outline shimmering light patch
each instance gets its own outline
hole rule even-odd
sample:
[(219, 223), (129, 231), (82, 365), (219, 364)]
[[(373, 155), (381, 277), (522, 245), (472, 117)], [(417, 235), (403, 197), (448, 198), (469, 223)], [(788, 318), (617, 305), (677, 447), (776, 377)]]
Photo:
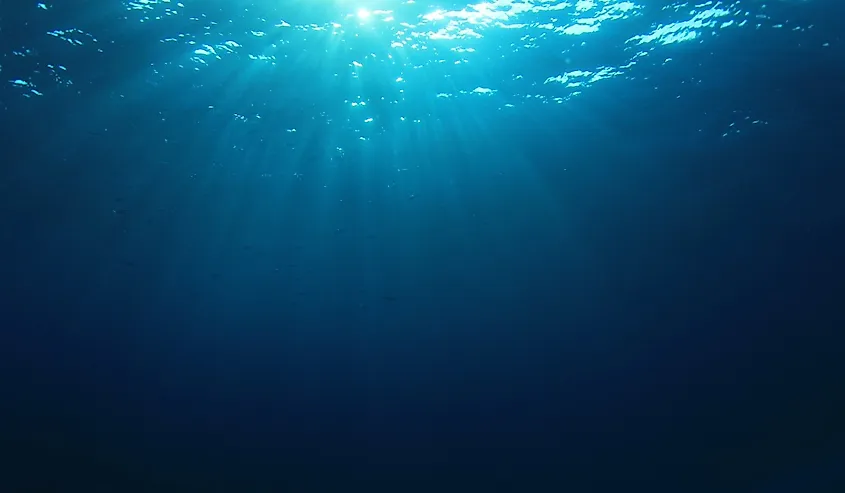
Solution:
[[(629, 41), (641, 44), (645, 43), (658, 42), (665, 45), (695, 39), (706, 29), (712, 30), (716, 28), (720, 18), (732, 15), (730, 11), (713, 5), (711, 1), (707, 3), (711, 7), (698, 12), (693, 11), (694, 15), (691, 19), (666, 25), (658, 26), (653, 32), (643, 35), (633, 36)], [(733, 24), (724, 20), (722, 27), (728, 27)]]
[(86, 42), (92, 42), (96, 43), (97, 39), (91, 34), (85, 32), (79, 29), (74, 29), (60, 30), (49, 31), (47, 34), (63, 40), (72, 45), (80, 46), (86, 44)]
[(563, 29), (563, 33), (571, 35), (577, 35), (589, 33), (598, 31), (599, 26), (595, 25), (579, 24), (567, 26)]
[(740, 135), (745, 131), (749, 131), (758, 126), (764, 126), (769, 124), (768, 121), (753, 117), (752, 115), (739, 111), (734, 111), (733, 120), (727, 127), (725, 131), (721, 136), (724, 138)]
[(34, 84), (32, 82), (26, 81), (19, 79), (8, 81), (14, 86), (25, 90), (27, 91), (21, 94), (25, 97), (29, 97), (33, 95), (38, 96), (43, 96), (43, 93), (36, 89)]

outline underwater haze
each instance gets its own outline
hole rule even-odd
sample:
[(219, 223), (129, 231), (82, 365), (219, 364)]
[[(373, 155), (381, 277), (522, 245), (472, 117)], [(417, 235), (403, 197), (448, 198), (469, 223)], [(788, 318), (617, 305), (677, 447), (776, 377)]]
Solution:
[(393, 1), (387, 0), (97, 0), (0, 2), (0, 410), (0, 492), (201, 492), (588, 492), (607, 491), (726, 492), (845, 491), (845, 398), (842, 393), (845, 314), (845, 4), (832, 0), (759, 0), (680, 2), (592, 0)]

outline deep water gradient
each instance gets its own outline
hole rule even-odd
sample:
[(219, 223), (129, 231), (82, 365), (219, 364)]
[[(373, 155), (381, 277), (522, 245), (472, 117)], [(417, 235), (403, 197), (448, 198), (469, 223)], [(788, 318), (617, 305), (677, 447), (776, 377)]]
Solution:
[(499, 0), (477, 3), (373, 0), (139, 1), (0, 2), (0, 446), (0, 492), (459, 492), (733, 491), (742, 492), (845, 491), (845, 361), (845, 237), (845, 4), (834, 0), (671, 3), (606, 0)]

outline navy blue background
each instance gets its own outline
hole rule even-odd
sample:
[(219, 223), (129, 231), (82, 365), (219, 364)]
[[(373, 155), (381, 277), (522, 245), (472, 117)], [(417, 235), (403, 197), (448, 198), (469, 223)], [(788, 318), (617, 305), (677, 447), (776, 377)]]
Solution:
[[(2, 93), (0, 296), (0, 434), (2, 491), (493, 491), (592, 491), (644, 487), (660, 491), (832, 491), (843, 485), (843, 379), (845, 172), (845, 57), (841, 43), (822, 51), (814, 36), (845, 31), (841, 19), (820, 5), (801, 12), (817, 26), (804, 43), (747, 29), (684, 50), (685, 61), (656, 68), (650, 79), (613, 80), (561, 106), (509, 113), (457, 100), (442, 103), (438, 131), (422, 136), (397, 129), (371, 147), (348, 146), (341, 166), (329, 172), (308, 166), (336, 144), (327, 133), (310, 132), (287, 169), (302, 173), (302, 180), (268, 181), (260, 176), (282, 160), (271, 138), (282, 123), (336, 110), (331, 99), (314, 97), (301, 108), (289, 101), (247, 131), (228, 128), (230, 115), (200, 108), (201, 97), (231, 101), (225, 72), (194, 93), (132, 92), (124, 101), (102, 108), (102, 93), (128, 84), (126, 52), (155, 60), (167, 49), (124, 32), (124, 53), (106, 52), (88, 60), (85, 91), (30, 99)], [(42, 27), (24, 24), (4, 5), (3, 52)], [(721, 138), (736, 107), (770, 123), (739, 135)], [(398, 165), (420, 169), (394, 190), (389, 175)], [(692, 72), (709, 75), (704, 84), (683, 84)], [(314, 95), (333, 88), (315, 83)], [(165, 81), (172, 88), (191, 81)]]

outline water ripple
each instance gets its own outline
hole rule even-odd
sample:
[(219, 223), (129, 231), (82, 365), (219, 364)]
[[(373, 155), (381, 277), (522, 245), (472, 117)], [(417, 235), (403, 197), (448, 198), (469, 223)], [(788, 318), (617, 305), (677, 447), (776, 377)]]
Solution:
[[(24, 97), (44, 96), (71, 87), (82, 95), (101, 78), (114, 82), (110, 92), (116, 98), (180, 96), (193, 106), (221, 110), (253, 121), (284, 106), (309, 108), (328, 121), (344, 120), (348, 130), (364, 134), (374, 125), (382, 131), (393, 122), (414, 123), (431, 115), (438, 102), (470, 98), (502, 110), (528, 104), (561, 104), (611, 79), (635, 78), (674, 59), (674, 45), (703, 44), (729, 30), (782, 29), (789, 19), (771, 17), (764, 3), (756, 1), (677, 3), (662, 8), (630, 1), (606, 0), (498, 0), (433, 9), (416, 2), (371, 2), (366, 6), (352, 8), (350, 3), (289, 2), (284, 10), (275, 2), (233, 3), (157, 0), (124, 1), (119, 12), (66, 15), (51, 4), (37, 3), (32, 16), (44, 16), (40, 24), (55, 24), (35, 46), (23, 46), (4, 56), (0, 69), (10, 85)], [(95, 60), (104, 55), (111, 65), (120, 59), (123, 77)], [(77, 19), (77, 27), (67, 26), (67, 19)], [(61, 49), (49, 40), (66, 44)]]

